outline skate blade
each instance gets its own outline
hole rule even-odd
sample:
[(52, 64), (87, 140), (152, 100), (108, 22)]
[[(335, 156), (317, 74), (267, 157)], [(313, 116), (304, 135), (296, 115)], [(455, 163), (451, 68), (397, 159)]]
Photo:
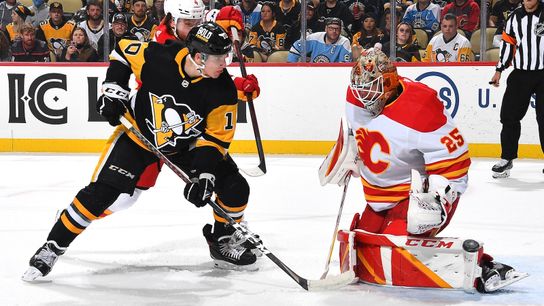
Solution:
[(494, 172), (492, 173), (492, 177), (496, 179), (499, 178), (506, 178), (510, 176), (510, 170), (505, 170), (507, 171), (499, 172)]
[(26, 282), (34, 282), (38, 279), (44, 276), (42, 274), (36, 267), (30, 266), (27, 270), (22, 276), (21, 279)]
[(245, 271), (257, 271), (259, 268), (256, 262), (252, 264), (246, 265), (236, 265), (225, 261), (219, 260), (214, 259), (214, 267), (220, 269), (224, 270)]
[(501, 280), (496, 286), (493, 286), (489, 288), (486, 287), (486, 292), (493, 292), (507, 286), (519, 281), (529, 276), (529, 273), (514, 271), (509, 274), (510, 275), (509, 279), (505, 280)]

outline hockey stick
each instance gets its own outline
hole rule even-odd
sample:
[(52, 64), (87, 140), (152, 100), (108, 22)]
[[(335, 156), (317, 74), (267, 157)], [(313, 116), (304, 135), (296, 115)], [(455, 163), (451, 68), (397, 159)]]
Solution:
[(346, 196), (349, 183), (351, 176), (351, 172), (350, 170), (347, 174), (345, 180), (344, 178), (344, 183), (345, 183), (342, 196), (338, 213), (336, 221), (336, 223), (330, 247), (327, 260), (325, 266), (325, 270), (320, 279), (325, 279), (328, 273), (334, 247), (335, 242), (337, 235), (339, 224), (341, 217)]
[[(255, 108), (253, 103), (252, 94), (246, 94), (251, 119), (252, 127), (254, 132), (255, 138), (259, 159), (259, 163), (257, 167), (246, 169), (240, 169), (241, 171), (250, 176), (256, 177), (264, 175), (266, 171), (265, 157), (258, 125)], [(235, 27), (231, 27), (232, 35), (233, 33), (235, 52), (238, 58), (242, 77), (247, 78), (247, 73), (245, 65), (243, 59), (238, 31)]]
[[(230, 216), (214, 201), (210, 200), (208, 203), (214, 210), (217, 214), (226, 219), (231, 226), (242, 233), (243, 236), (255, 247), (263, 253), (302, 287), (307, 290), (315, 290), (341, 287), (356, 281), (355, 275), (353, 271), (348, 271), (336, 276), (321, 280), (310, 280), (302, 277), (297, 274), (286, 265), (264, 246), (262, 242), (256, 239), (254, 234), (244, 227), (239, 224)], [(187, 175), (173, 163), (136, 129), (128, 119), (121, 115), (120, 119), (121, 123), (134, 135), (153, 153), (179, 177), (186, 183), (191, 183)]]

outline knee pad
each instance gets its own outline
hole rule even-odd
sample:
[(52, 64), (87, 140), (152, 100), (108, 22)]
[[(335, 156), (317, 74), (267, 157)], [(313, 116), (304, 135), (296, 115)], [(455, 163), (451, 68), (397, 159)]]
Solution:
[(77, 193), (76, 198), (89, 212), (95, 216), (99, 216), (103, 213), (105, 209), (112, 205), (117, 199), (121, 193), (118, 189), (103, 183), (95, 182), (88, 185)]
[(244, 177), (238, 172), (235, 172), (230, 175), (223, 177), (217, 179), (215, 191), (222, 202), (231, 207), (240, 207), (247, 204), (249, 197), (250, 189), (248, 184)]
[(134, 205), (137, 200), (141, 194), (143, 190), (136, 188), (133, 194), (131, 195), (127, 193), (121, 193), (117, 198), (112, 205), (111, 205), (106, 209), (111, 213), (112, 213), (127, 209)]

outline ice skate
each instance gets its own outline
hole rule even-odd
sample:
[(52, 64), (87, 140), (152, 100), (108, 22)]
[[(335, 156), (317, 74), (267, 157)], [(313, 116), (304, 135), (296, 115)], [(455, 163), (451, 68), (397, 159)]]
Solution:
[(211, 231), (212, 225), (208, 224), (203, 227), (203, 233), (209, 246), (210, 251), (210, 255), (214, 261), (215, 267), (222, 269), (233, 270), (240, 270), (253, 271), (258, 269), (255, 264), (257, 259), (255, 254), (248, 248), (244, 246), (245, 240), (238, 231), (225, 232), (222, 230), (215, 229), (213, 234)]
[(482, 277), (478, 281), (477, 286), (477, 290), (482, 293), (488, 293), (493, 292), (529, 276), (529, 274), (516, 271), (510, 266), (497, 262), (490, 262), (482, 267)]
[(47, 241), (43, 246), (39, 248), (36, 252), (31, 258), (29, 262), (30, 267), (27, 270), (23, 275), (22, 278), (23, 281), (32, 282), (39, 278), (47, 275), (51, 270), (60, 255), (64, 254), (66, 248), (59, 247), (55, 241)]
[(502, 159), (492, 167), (492, 177), (495, 178), (506, 178), (510, 176), (510, 169), (512, 169), (513, 165), (513, 164), (512, 160), (508, 160)]

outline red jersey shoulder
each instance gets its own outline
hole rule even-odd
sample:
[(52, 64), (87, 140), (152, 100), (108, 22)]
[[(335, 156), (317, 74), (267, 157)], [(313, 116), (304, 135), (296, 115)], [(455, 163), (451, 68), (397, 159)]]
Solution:
[(383, 115), (412, 129), (422, 132), (431, 132), (436, 130), (443, 126), (447, 121), (444, 111), (444, 104), (438, 99), (436, 91), (421, 83), (412, 81), (401, 77), (400, 82), (404, 90), (397, 99), (384, 108)]

